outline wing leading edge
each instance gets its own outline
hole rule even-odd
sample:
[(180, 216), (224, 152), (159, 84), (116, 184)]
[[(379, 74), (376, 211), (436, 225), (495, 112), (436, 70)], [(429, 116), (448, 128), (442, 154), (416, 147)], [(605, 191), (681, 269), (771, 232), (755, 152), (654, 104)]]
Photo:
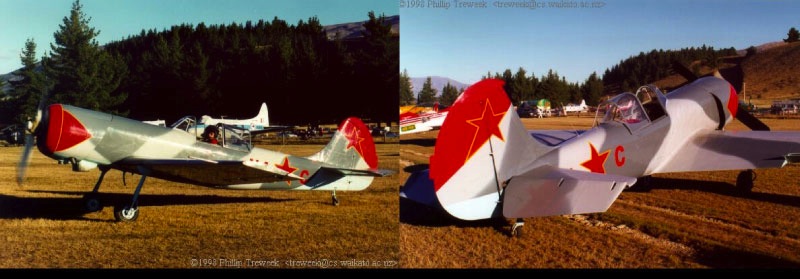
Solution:
[(671, 160), (655, 170), (655, 173), (695, 171), (732, 170), (782, 167), (788, 163), (797, 163), (800, 150), (800, 132), (741, 131), (730, 132), (726, 131), (706, 131), (696, 135), (686, 144), (674, 152)]

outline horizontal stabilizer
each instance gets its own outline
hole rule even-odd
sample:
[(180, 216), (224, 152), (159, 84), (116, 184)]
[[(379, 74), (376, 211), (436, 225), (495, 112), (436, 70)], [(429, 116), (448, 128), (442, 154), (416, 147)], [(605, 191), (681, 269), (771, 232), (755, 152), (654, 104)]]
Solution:
[(440, 206), (434, 189), (433, 182), (429, 177), (429, 170), (426, 169), (422, 171), (413, 172), (407, 180), (400, 193), (401, 197), (423, 204), (433, 207), (438, 207)]
[(510, 218), (519, 218), (602, 212), (606, 211), (624, 189), (636, 182), (636, 178), (616, 175), (602, 174), (554, 168), (550, 166), (543, 166), (511, 179), (505, 189), (503, 201), (503, 216)]
[(391, 170), (381, 169), (349, 169), (345, 168), (327, 167), (322, 167), (322, 169), (328, 169), (332, 171), (336, 171), (343, 174), (343, 175), (362, 176), (383, 177), (391, 175), (395, 173), (395, 172)]
[(321, 168), (313, 174), (309, 179), (305, 181), (305, 185), (312, 188), (312, 189), (327, 185), (337, 181), (345, 176), (343, 173), (334, 169), (326, 168)]

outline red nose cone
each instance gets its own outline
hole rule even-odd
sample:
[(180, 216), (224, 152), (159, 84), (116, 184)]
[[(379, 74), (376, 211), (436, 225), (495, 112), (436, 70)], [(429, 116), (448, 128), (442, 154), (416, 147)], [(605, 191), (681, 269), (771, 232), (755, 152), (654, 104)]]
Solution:
[(91, 138), (91, 134), (86, 130), (84, 125), (73, 115), (68, 111), (63, 109), (62, 105), (57, 104), (49, 106), (49, 119), (48, 132), (46, 141), (46, 145), (49, 150), (54, 153), (68, 149), (85, 141)]

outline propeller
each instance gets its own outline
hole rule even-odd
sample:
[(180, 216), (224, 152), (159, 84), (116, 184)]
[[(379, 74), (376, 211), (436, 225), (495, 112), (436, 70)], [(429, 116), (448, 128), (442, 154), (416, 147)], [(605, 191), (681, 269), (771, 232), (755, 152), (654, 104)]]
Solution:
[[(770, 128), (764, 123), (748, 112), (746, 107), (742, 103), (738, 103), (737, 113), (736, 113), (735, 117), (747, 127), (754, 131), (770, 131)], [(679, 62), (673, 60), (673, 69), (687, 80), (687, 82), (678, 86), (680, 87), (688, 83), (690, 83), (699, 78), (690, 70), (685, 66)], [(718, 70), (715, 70), (713, 74), (715, 76), (727, 80)], [(742, 88), (739, 86), (735, 88)]]
[(26, 129), (25, 144), (25, 148), (22, 153), (20, 161), (17, 168), (17, 182), (19, 186), (22, 186), (26, 177), (27, 169), (28, 168), (34, 142), (34, 137), (38, 131), (42, 119), (44, 107), (45, 107), (48, 94), (46, 88), (40, 97), (40, 98), (35, 117), (32, 121), (28, 121)]

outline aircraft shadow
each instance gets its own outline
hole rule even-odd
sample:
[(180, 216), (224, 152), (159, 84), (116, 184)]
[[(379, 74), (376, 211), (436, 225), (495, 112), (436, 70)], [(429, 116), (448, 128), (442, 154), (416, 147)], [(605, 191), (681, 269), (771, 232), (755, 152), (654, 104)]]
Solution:
[(800, 263), (785, 259), (778, 258), (773, 256), (759, 254), (752, 252), (727, 248), (718, 246), (701, 248), (702, 252), (698, 256), (697, 261), (702, 264), (706, 265), (713, 268), (733, 268), (737, 269), (746, 268), (796, 268), (800, 267)]
[[(82, 197), (86, 192), (40, 191), (30, 191), (35, 192), (73, 195), (77, 197), (20, 197), (4, 195), (0, 195), (0, 219), (20, 219), (27, 218), (65, 220), (90, 220), (83, 217), (87, 212), (84, 208)], [(139, 205), (143, 207), (154, 206), (177, 205), (214, 204), (239, 203), (265, 203), (290, 201), (295, 199), (285, 199), (242, 197), (227, 197), (208, 195), (139, 195)], [(98, 198), (105, 207), (130, 203), (132, 194), (110, 193), (98, 193)]]
[(640, 192), (648, 192), (652, 189), (669, 189), (692, 190), (696, 190), (723, 195), (779, 204), (796, 207), (800, 207), (800, 197), (796, 196), (770, 193), (752, 192), (743, 192), (734, 185), (730, 184), (731, 183), (696, 180), (651, 177), (646, 184), (637, 185), (625, 191)]
[(435, 146), (436, 142), (435, 138), (431, 139), (402, 139), (399, 144), (407, 144), (420, 146), (425, 147), (431, 147)]
[(502, 234), (510, 235), (510, 226), (507, 220), (501, 218), (497, 218), (473, 221), (467, 221), (458, 219), (450, 215), (441, 207), (434, 208), (405, 198), (400, 198), (400, 209), (399, 216), (400, 222), (416, 226), (439, 227), (453, 226), (462, 227), (491, 227)]

